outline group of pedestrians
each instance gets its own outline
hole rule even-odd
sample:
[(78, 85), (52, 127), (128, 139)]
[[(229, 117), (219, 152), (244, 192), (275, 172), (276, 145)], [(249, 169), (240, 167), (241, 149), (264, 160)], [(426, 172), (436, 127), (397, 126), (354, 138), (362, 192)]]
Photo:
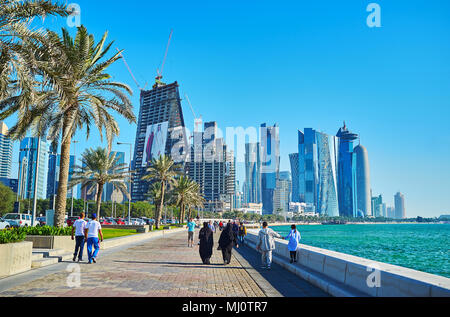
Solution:
[(81, 213), (80, 218), (74, 222), (72, 229), (72, 235), (71, 233), (72, 240), (75, 240), (75, 250), (73, 258), (74, 263), (78, 257), (78, 262), (82, 262), (83, 258), (84, 245), (86, 242), (87, 248), (88, 260), (88, 264), (96, 263), (96, 259), (98, 255), (100, 248), (99, 242), (103, 242), (103, 235), (101, 225), (97, 220), (96, 214), (92, 214), (92, 221), (86, 222), (84, 213)]
[[(234, 221), (224, 224), (221, 222), (214, 224), (211, 222), (204, 222), (199, 234), (199, 251), (203, 264), (210, 264), (210, 260), (213, 253), (214, 241), (214, 236), (217, 226), (221, 232), (218, 244), (218, 250), (221, 250), (224, 265), (230, 264), (232, 253), (234, 247), (238, 248), (244, 244), (247, 233), (245, 225), (241, 222)], [(297, 250), (300, 242), (301, 236), (295, 225), (291, 226), (290, 232), (285, 238), (273, 230), (269, 228), (267, 222), (263, 222), (262, 227), (258, 234), (258, 239), (256, 245), (257, 250), (261, 253), (262, 268), (270, 270), (272, 262), (272, 253), (275, 248), (275, 242), (274, 238), (277, 238), (289, 240), (288, 249), (290, 252), (290, 263), (297, 262)], [(195, 222), (191, 220), (188, 224), (188, 242), (192, 248), (193, 233), (195, 229)]]

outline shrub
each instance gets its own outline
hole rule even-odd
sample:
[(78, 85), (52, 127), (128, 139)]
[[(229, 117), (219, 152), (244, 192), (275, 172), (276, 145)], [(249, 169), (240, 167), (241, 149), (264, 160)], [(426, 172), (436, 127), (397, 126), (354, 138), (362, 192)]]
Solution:
[(23, 227), (15, 229), (27, 235), (34, 236), (70, 236), (72, 231), (72, 227), (67, 227), (63, 228), (46, 226), (43, 226), (39, 227)]
[(0, 244), (5, 244), (10, 243), (21, 242), (25, 240), (26, 235), (27, 234), (16, 229), (11, 229), (13, 230), (0, 230)]

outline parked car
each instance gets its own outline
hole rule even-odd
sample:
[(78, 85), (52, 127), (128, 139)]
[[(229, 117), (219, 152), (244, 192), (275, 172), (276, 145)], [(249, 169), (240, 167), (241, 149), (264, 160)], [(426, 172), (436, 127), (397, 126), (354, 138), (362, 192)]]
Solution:
[(106, 220), (107, 221), (111, 224), (113, 225), (117, 225), (117, 223), (115, 219), (111, 217), (107, 217)]
[(114, 225), (117, 223), (113, 220), (111, 219), (107, 219), (107, 218), (102, 220), (99, 222), (103, 225)]
[(125, 220), (120, 219), (122, 218), (117, 218), (115, 219), (114, 219), (118, 225), (125, 225)]
[(9, 222), (6, 221), (2, 218), (0, 218), (0, 230), (7, 229), (11, 228), (10, 227), (10, 226)]
[(4, 216), (4, 220), (9, 223), (11, 227), (25, 227), (32, 226), (32, 215), (28, 214), (9, 213)]
[(45, 226), (46, 224), (46, 217), (38, 217), (36, 218), (37, 224), (35, 225), (40, 226)]

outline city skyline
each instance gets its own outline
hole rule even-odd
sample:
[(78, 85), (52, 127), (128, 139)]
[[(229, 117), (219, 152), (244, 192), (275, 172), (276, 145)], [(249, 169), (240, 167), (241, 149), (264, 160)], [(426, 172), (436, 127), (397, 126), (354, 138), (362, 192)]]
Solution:
[[(252, 7), (248, 4), (210, 4), (201, 12), (196, 10), (201, 4), (142, 4), (138, 13), (134, 3), (121, 5), (121, 10), (131, 23), (124, 28), (115, 6), (107, 7), (101, 2), (78, 1), (82, 9), (82, 21), (98, 38), (107, 28), (116, 47), (125, 49), (124, 54), (141, 85), (152, 83), (160, 64), (170, 30), (175, 29), (163, 79), (167, 82), (179, 81), (182, 97), (187, 92), (197, 114), (218, 122), (221, 127), (257, 127), (260, 122), (277, 122), (280, 130), (281, 170), (289, 170), (289, 154), (296, 152), (296, 131), (302, 127), (313, 127), (332, 136), (343, 120), (362, 137), (362, 142), (369, 150), (373, 194), (382, 194), (389, 206), (394, 206), (394, 194), (399, 191), (405, 194), (407, 216), (437, 216), (449, 212), (450, 200), (445, 193), (450, 186), (450, 180), (441, 177), (449, 171), (449, 128), (444, 119), (449, 113), (448, 77), (442, 76), (449, 71), (450, 44), (437, 39), (444, 38), (449, 22), (442, 13), (449, 10), (449, 4), (444, 2), (431, 4), (421, 0), (412, 8), (379, 0), (382, 9), (383, 25), (382, 29), (370, 29), (365, 25), (366, 5), (325, 1), (319, 4), (287, 2), (292, 9), (280, 11), (263, 1), (258, 6), (256, 16), (245, 15)], [(129, 84), (134, 90), (133, 103), (136, 115), (139, 110), (139, 92), (124, 65), (119, 62), (113, 68), (117, 79)], [(123, 132), (117, 141), (133, 142), (137, 125), (128, 126), (125, 120), (118, 120)], [(184, 99), (182, 103), (187, 127), (193, 132), (193, 117)], [(149, 27), (144, 13), (148, 5), (162, 13), (152, 19)], [(66, 23), (50, 18), (45, 21), (45, 26), (57, 30)], [(93, 147), (101, 142), (95, 132), (84, 147)], [(433, 131), (435, 137), (431, 138), (425, 133), (417, 133), (416, 129)], [(18, 143), (14, 147), (13, 163), (18, 161)], [(243, 181), (242, 167), (237, 166), (239, 184)], [(202, 17), (207, 29), (195, 21), (193, 17)], [(77, 160), (85, 149), (81, 146), (77, 147)], [(12, 177), (17, 176), (17, 164), (13, 164)], [(277, 25), (268, 22), (268, 17), (273, 15)], [(11, 118), (5, 121), (9, 127), (15, 121)], [(236, 85), (236, 77), (246, 85)], [(82, 132), (75, 137), (83, 142)], [(96, 22), (108, 19), (108, 25)], [(130, 159), (126, 151), (126, 163)], [(122, 150), (114, 145), (113, 150)], [(326, 12), (334, 12), (332, 17)]]

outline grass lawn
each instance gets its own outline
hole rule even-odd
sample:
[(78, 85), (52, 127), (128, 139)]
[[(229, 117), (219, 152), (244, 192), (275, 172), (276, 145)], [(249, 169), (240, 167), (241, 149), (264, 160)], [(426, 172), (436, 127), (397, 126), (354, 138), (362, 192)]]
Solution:
[(108, 239), (112, 238), (125, 236), (137, 234), (136, 229), (121, 229), (104, 228), (102, 231), (104, 239)]

